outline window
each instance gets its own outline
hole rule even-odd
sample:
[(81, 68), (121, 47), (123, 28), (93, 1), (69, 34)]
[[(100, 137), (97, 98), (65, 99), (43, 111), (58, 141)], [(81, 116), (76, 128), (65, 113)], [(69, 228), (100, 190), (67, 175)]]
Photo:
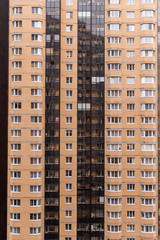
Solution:
[(42, 96), (42, 89), (31, 89), (31, 96)]
[(134, 124), (135, 122), (135, 118), (133, 117), (127, 117), (127, 124)]
[(37, 193), (41, 192), (41, 186), (39, 185), (35, 185), (37, 186), (30, 186), (30, 193)]
[(121, 205), (121, 198), (107, 198), (107, 204), (110, 205)]
[(30, 164), (35, 165), (40, 165), (41, 163), (41, 158), (30, 158)]
[(13, 10), (13, 14), (22, 14), (22, 7), (14, 7)]
[(121, 90), (108, 90), (107, 92), (107, 96), (110, 97), (120, 97), (121, 95)]
[(66, 97), (72, 97), (72, 90), (67, 90), (66, 93)]
[(142, 184), (141, 187), (141, 191), (144, 192), (155, 192), (155, 185), (151, 185), (150, 183), (150, 185), (146, 185)]
[(108, 17), (120, 17), (121, 16), (121, 12), (117, 10), (113, 11), (112, 9), (112, 11), (108, 11)]
[(21, 89), (12, 89), (12, 96), (21, 96)]
[(65, 231), (71, 231), (72, 229), (72, 224), (65, 224)]
[(42, 76), (40, 75), (31, 75), (31, 81), (34, 82), (42, 82)]
[(141, 97), (155, 97), (155, 90), (142, 90), (141, 93)]
[(155, 24), (149, 23), (143, 23), (145, 24), (141, 24), (141, 31), (146, 30), (154, 30), (155, 28)]
[(21, 191), (21, 186), (19, 185), (11, 185), (11, 192), (14, 193), (20, 193)]
[(125, 17), (130, 18), (135, 18), (135, 12), (133, 11), (128, 11), (127, 14), (127, 16)]
[(31, 151), (41, 151), (42, 149), (42, 145), (40, 144), (32, 144), (30, 145)]
[(66, 84), (72, 84), (72, 77), (66, 77)]
[(20, 233), (20, 227), (10, 227), (10, 233), (14, 235), (19, 235)]
[(30, 220), (32, 221), (36, 221), (41, 219), (41, 213), (31, 213), (30, 216)]
[(40, 69), (42, 68), (42, 62), (38, 61), (32, 61), (31, 64), (31, 68), (35, 68)]
[(154, 4), (154, 0), (141, 0), (141, 4)]
[(15, 41), (21, 41), (22, 39), (22, 34), (15, 34), (13, 35), (12, 36), (12, 40)]
[(121, 184), (107, 184), (107, 191), (116, 192), (122, 191), (121, 190)]
[(20, 205), (20, 199), (11, 199), (10, 201), (10, 205), (13, 207), (19, 207)]
[(21, 177), (21, 172), (19, 171), (11, 171), (11, 178), (17, 179)]
[(12, 116), (11, 119), (12, 123), (21, 123), (21, 116)]
[(65, 210), (65, 217), (72, 217), (72, 211), (71, 210), (67, 210), (66, 212)]
[(108, 124), (121, 124), (121, 117), (107, 117)]
[(155, 171), (141, 171), (141, 177), (144, 178), (155, 178)]
[(22, 68), (22, 62), (20, 61), (16, 61), (12, 62), (12, 68)]
[(71, 64), (66, 64), (66, 71), (72, 71), (73, 69), (73, 65)]
[(144, 165), (151, 165), (155, 164), (155, 158), (150, 157), (152, 158), (150, 158), (146, 157), (148, 158), (143, 157), (142, 159), (141, 157), (141, 164)]
[(67, 46), (68, 45), (72, 45), (73, 43), (73, 39), (71, 38), (67, 38), (66, 41)]
[(149, 206), (155, 205), (155, 199), (149, 198), (142, 198), (141, 200), (141, 204), (144, 205), (151, 205)]
[(108, 0), (108, 4), (120, 4), (120, 0)]
[(66, 137), (72, 137), (72, 130), (66, 130)]
[(109, 50), (108, 52), (108, 56), (111, 57), (120, 57), (121, 55), (121, 51), (119, 50)]
[(127, 90), (127, 97), (134, 97), (135, 95), (135, 91), (133, 90)]
[(72, 117), (66, 117), (66, 124), (72, 124)]
[(121, 110), (121, 104), (117, 103), (110, 103), (112, 104), (107, 104), (107, 109), (110, 110)]
[(32, 27), (37, 28), (42, 28), (42, 21), (32, 21)]
[(72, 19), (73, 17), (73, 12), (66, 12), (66, 18), (68, 19)]
[(119, 225), (107, 225), (107, 231), (110, 232), (114, 233), (121, 232), (121, 226)]
[(15, 221), (19, 221), (20, 219), (20, 213), (10, 213), (10, 219)]
[(108, 37), (107, 40), (108, 40), (108, 44), (120, 44), (121, 42), (121, 37)]
[(134, 111), (135, 109), (135, 104), (127, 104), (127, 110), (130, 111)]
[(42, 48), (31, 48), (31, 54), (34, 55), (42, 55)]
[(127, 157), (127, 164), (135, 164), (135, 158), (133, 157)]
[(127, 44), (130, 45), (134, 45), (134, 38), (127, 38)]
[(120, 219), (121, 217), (121, 212), (109, 212), (108, 210), (107, 214), (107, 218), (112, 219)]
[(127, 58), (134, 58), (135, 56), (135, 52), (133, 51), (127, 51)]
[(147, 83), (155, 83), (155, 77), (141, 77), (141, 83), (145, 84), (145, 83), (149, 84)]
[(66, 57), (68, 58), (72, 58), (73, 54), (73, 52), (71, 51), (66, 51)]
[(40, 116), (31, 116), (31, 123), (42, 123), (42, 117)]
[(141, 229), (141, 231), (144, 233), (151, 233), (155, 232), (155, 226), (145, 226), (147, 225), (143, 226), (142, 224)]
[(107, 132), (107, 136), (110, 137), (121, 137), (121, 131), (119, 130), (108, 130)]
[(110, 151), (121, 151), (121, 144), (107, 144), (107, 150)]
[(30, 178), (33, 179), (40, 179), (41, 177), (41, 171), (37, 172), (37, 171), (33, 172), (30, 172)]
[(135, 184), (127, 184), (127, 191), (135, 191)]
[(108, 30), (121, 30), (121, 25), (119, 24), (108, 24), (107, 27), (108, 25)]
[(41, 206), (41, 199), (30, 199), (30, 206), (33, 207), (37, 207)]
[(155, 68), (155, 64), (153, 63), (143, 63), (145, 64), (141, 64), (141, 70), (154, 70)]
[(14, 137), (21, 137), (21, 130), (11, 130), (11, 136)]
[(121, 171), (107, 171), (107, 177), (112, 178), (121, 178)]
[(135, 203), (135, 198), (127, 198), (127, 204), (130, 205), (134, 205)]
[(65, 176), (68, 177), (72, 177), (72, 171), (70, 170), (66, 170), (65, 172)]
[(127, 144), (127, 151), (134, 151), (135, 149), (135, 144)]
[(155, 117), (142, 117), (141, 119), (141, 123), (144, 124), (154, 124), (155, 122)]
[(66, 164), (72, 164), (72, 157), (66, 157)]
[(73, 4), (73, 0), (66, 0), (66, 5), (68, 6), (72, 6)]
[(67, 143), (66, 146), (66, 150), (72, 150), (72, 144), (71, 143)]
[(73, 25), (66, 25), (66, 32), (72, 32), (73, 30)]
[(67, 204), (71, 204), (72, 202), (72, 197), (66, 197), (65, 200), (66, 205)]
[(42, 103), (38, 102), (31, 102), (31, 109), (34, 110), (36, 109), (37, 111), (37, 109), (40, 110), (42, 109)]
[(113, 84), (120, 84), (121, 82), (121, 77), (108, 77), (107, 79), (108, 83)]
[(15, 158), (11, 158), (11, 164), (14, 165), (20, 165), (21, 163), (21, 158), (17, 158), (13, 157)]
[(145, 110), (150, 111), (151, 110), (155, 110), (155, 104), (149, 103), (145, 103), (147, 104), (141, 104), (141, 110)]
[(22, 55), (22, 48), (12, 48), (12, 54), (15, 55)]
[(127, 178), (134, 178), (135, 176), (135, 171), (133, 170), (128, 170), (127, 173)]
[(142, 50), (141, 53), (141, 57), (154, 57), (155, 53), (155, 51), (151, 50)]
[(66, 110), (72, 110), (72, 104), (66, 104)]
[(34, 137), (41, 137), (42, 135), (42, 131), (40, 130), (31, 130), (31, 136)]
[(42, 42), (42, 35), (38, 34), (32, 34), (31, 37), (32, 42), (33, 41), (37, 41)]
[(72, 189), (72, 184), (68, 184), (68, 182), (65, 186), (65, 190), (67, 191), (71, 191)]
[(121, 164), (121, 158), (119, 157), (108, 157), (107, 159), (107, 163), (110, 164), (114, 165)]
[(127, 232), (134, 232), (135, 230), (135, 225), (131, 224), (129, 225), (127, 225)]
[(144, 219), (155, 219), (155, 212), (141, 212), (141, 218)]
[(134, 31), (135, 31), (135, 25), (131, 24), (133, 25), (127, 25), (127, 31), (131, 32)]
[(135, 211), (127, 211), (127, 218), (134, 218), (135, 216)]
[(21, 144), (11, 144), (11, 150), (14, 151), (21, 151)]
[(142, 37), (141, 40), (141, 44), (145, 44), (145, 43), (149, 44), (150, 43), (154, 43), (155, 42), (155, 38), (153, 37)]
[(142, 144), (141, 147), (141, 151), (155, 151), (155, 144)]
[(155, 131), (153, 130), (142, 130), (141, 133), (141, 137), (155, 137)]
[[(127, 84), (135, 84), (135, 78), (133, 77), (127, 77)], [(127, 68), (130, 67), (132, 66), (127, 66)], [(127, 70), (129, 70), (128, 68)]]
[(42, 15), (43, 10), (41, 9), (43, 8), (37, 7), (32, 7), (32, 14), (38, 14)]
[(30, 235), (36, 235), (41, 234), (41, 228), (39, 227), (31, 227), (30, 230)]
[(21, 82), (22, 80), (22, 75), (12, 75), (12, 82)]
[(21, 28), (22, 26), (22, 21), (15, 21), (11, 22), (13, 23), (13, 28)]
[[(132, 71), (135, 70), (135, 64), (127, 64), (127, 69), (128, 71)], [(128, 78), (127, 77), (127, 79), (128, 79)]]
[(127, 1), (127, 5), (135, 5), (135, 0), (125, 0)]

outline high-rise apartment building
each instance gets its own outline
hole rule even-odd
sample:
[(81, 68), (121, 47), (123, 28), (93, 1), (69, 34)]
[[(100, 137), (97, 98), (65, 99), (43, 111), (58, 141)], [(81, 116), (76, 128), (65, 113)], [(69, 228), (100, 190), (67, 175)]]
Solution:
[(159, 0), (6, 0), (1, 0), (0, 7), (1, 54), (0, 59), (0, 92), (1, 126), (0, 137), (1, 151), (0, 212), (1, 223), (0, 236), (2, 240), (134, 240), (158, 240), (159, 233), (158, 216), (159, 212), (158, 169), (158, 140), (160, 128), (159, 85), (160, 51), (158, 43), (160, 43), (160, 6)]

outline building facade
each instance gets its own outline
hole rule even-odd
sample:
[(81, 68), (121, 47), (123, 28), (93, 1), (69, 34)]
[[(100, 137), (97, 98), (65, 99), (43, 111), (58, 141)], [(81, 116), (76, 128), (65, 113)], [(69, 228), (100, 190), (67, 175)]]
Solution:
[(8, 65), (8, 82), (5, 75), (5, 90), (8, 88), (8, 115), (8, 127), (5, 123), (4, 134), (8, 128), (8, 141), (5, 137), (2, 152), (6, 153), (5, 146), (8, 146), (8, 161), (3, 161), (5, 171), (8, 176), (7, 194), (5, 188), (1, 190), (7, 195), (7, 207), (3, 208), (7, 216), (7, 240), (14, 240), (114, 240), (158, 240), (158, 199), (158, 132), (160, 125), (158, 121), (160, 112), (158, 103), (159, 83), (159, 38), (160, 20), (158, 14), (159, 5), (158, 0), (51, 0), (10, 0), (8, 6), (9, 32), (5, 47), (9, 48)]

